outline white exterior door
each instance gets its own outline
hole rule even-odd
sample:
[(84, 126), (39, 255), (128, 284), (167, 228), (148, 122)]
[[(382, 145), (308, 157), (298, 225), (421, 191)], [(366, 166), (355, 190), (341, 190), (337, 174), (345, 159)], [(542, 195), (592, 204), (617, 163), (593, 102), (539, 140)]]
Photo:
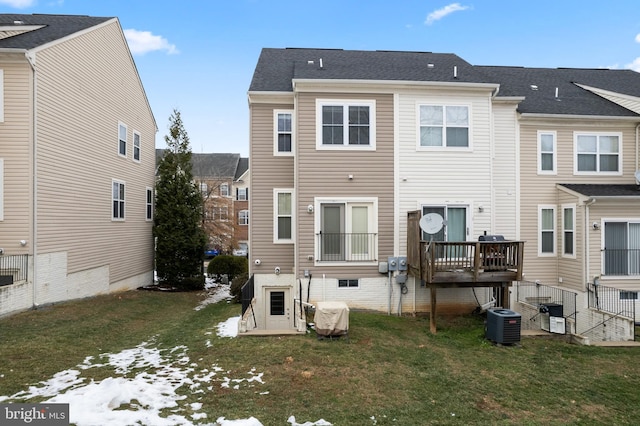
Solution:
[(266, 291), (266, 300), (267, 304), (266, 309), (266, 329), (271, 330), (281, 330), (290, 329), (293, 327), (291, 319), (291, 311), (290, 288), (268, 288)]

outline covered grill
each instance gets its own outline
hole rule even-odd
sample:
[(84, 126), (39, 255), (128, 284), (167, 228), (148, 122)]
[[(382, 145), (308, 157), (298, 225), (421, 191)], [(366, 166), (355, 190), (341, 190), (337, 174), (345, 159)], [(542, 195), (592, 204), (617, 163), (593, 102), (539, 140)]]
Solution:
[(314, 317), (315, 329), (319, 337), (348, 336), (349, 322), (349, 309), (346, 303), (335, 301), (325, 301), (316, 303), (316, 309)]

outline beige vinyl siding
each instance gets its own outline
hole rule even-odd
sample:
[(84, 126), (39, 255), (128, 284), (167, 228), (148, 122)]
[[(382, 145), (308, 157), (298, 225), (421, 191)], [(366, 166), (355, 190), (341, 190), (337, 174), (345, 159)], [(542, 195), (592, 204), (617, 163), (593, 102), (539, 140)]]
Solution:
[[(538, 205), (556, 205), (556, 219), (559, 220), (561, 205), (556, 187), (556, 183), (634, 183), (635, 159), (635, 128), (633, 123), (616, 121), (596, 120), (561, 120), (549, 119), (545, 121), (522, 118), (520, 132), (521, 167), (520, 171), (521, 185), (521, 239), (527, 242), (525, 246), (524, 269), (525, 279), (530, 281), (539, 280), (546, 284), (556, 284), (559, 276), (558, 261), (561, 246), (557, 243), (557, 257), (538, 257)], [(623, 176), (592, 175), (574, 175), (574, 132), (622, 132)], [(537, 150), (537, 130), (555, 131), (557, 135), (557, 175), (538, 175)], [(556, 232), (561, 232), (559, 225)], [(558, 242), (559, 235), (555, 235)]]
[[(394, 147), (393, 96), (374, 94), (342, 95), (322, 93), (302, 93), (298, 95), (297, 112), (297, 160), (298, 192), (296, 213), (298, 213), (297, 230), (297, 238), (299, 245), (299, 274), (308, 269), (313, 274), (324, 274), (339, 278), (379, 277), (377, 262), (373, 265), (358, 266), (347, 263), (343, 266), (334, 266), (318, 264), (314, 267), (314, 261), (307, 258), (314, 255), (315, 243), (314, 214), (306, 214), (307, 206), (314, 203), (316, 197), (356, 197), (377, 198), (378, 206), (377, 216), (378, 232), (378, 259), (385, 259), (393, 254), (394, 168), (393, 157)], [(343, 99), (374, 100), (376, 111), (376, 151), (365, 151), (344, 149), (334, 150), (316, 150), (316, 102), (317, 98), (338, 100)], [(348, 175), (353, 175), (353, 180), (348, 180)]]
[[(51, 46), (37, 53), (38, 85), (38, 233), (40, 254), (62, 251), (68, 252), (68, 274), (108, 264), (112, 283), (153, 270), (152, 222), (145, 220), (146, 187), (154, 187), (155, 151), (155, 123), (119, 25), (114, 22), (79, 36)], [(125, 221), (112, 221), (112, 179), (125, 182)], [(118, 122), (126, 123), (128, 130), (127, 158), (118, 156)], [(133, 162), (133, 130), (141, 134), (141, 162)]]
[[(273, 273), (275, 267), (280, 266), (282, 273), (293, 273), (294, 263), (294, 244), (274, 244), (274, 213), (273, 188), (283, 189), (287, 188), (294, 189), (294, 157), (286, 156), (274, 156), (274, 109), (293, 109), (292, 105), (254, 103), (250, 105), (251, 139), (250, 163), (251, 179), (249, 198), (250, 218), (249, 222), (250, 232), (250, 268), (252, 273)], [(257, 266), (253, 263), (255, 259), (261, 259), (261, 265)], [(294, 211), (294, 224), (298, 212)]]
[[(586, 282), (584, 276), (584, 237), (585, 206), (580, 204), (576, 196), (559, 191), (557, 214), (557, 234), (558, 276), (556, 282), (548, 282), (553, 285), (557, 284), (577, 291), (584, 291)], [(563, 212), (563, 207), (574, 207), (575, 213), (574, 233), (575, 237), (574, 253), (573, 257), (564, 255), (563, 243), (564, 239)]]
[[(0, 67), (3, 71), (4, 77), (4, 122), (0, 123), (0, 156), (3, 160), (4, 165), (3, 176), (3, 218), (0, 222), (0, 245), (5, 251), (5, 255), (31, 253), (33, 248), (31, 231), (32, 179), (32, 134), (31, 130), (32, 116), (32, 73), (29, 65), (21, 54), (22, 59), (14, 60), (6, 57), (0, 60)], [(27, 241), (26, 247), (20, 244), (21, 239)]]

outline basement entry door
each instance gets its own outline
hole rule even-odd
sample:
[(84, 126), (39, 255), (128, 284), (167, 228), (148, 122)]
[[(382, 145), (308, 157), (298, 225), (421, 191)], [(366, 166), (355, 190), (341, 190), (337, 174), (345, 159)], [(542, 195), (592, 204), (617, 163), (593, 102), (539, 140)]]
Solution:
[(283, 330), (292, 328), (290, 308), (291, 310), (290, 290), (287, 288), (274, 288), (272, 289), (267, 289), (267, 297), (266, 328), (269, 330)]

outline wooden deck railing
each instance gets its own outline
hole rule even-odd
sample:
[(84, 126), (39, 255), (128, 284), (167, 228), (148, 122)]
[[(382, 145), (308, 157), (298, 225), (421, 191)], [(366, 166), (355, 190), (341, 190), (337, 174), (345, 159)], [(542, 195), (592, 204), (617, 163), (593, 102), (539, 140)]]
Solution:
[(475, 284), (516, 281), (522, 279), (522, 263), (524, 242), (518, 241), (438, 242), (420, 241), (418, 250), (408, 250), (409, 273), (421, 279), (428, 285), (438, 284), (442, 286), (471, 286)]

